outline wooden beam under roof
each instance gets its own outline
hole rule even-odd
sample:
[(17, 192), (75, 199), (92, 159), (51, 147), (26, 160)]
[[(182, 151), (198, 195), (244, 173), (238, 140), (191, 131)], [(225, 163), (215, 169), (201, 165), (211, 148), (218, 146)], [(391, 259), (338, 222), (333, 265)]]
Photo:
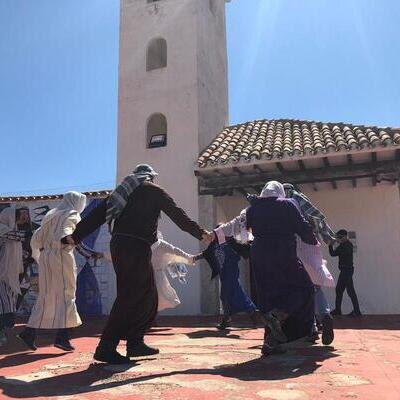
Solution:
[(257, 172), (261, 173), (265, 173), (265, 171), (261, 169), (258, 165), (254, 165), (253, 167)]
[[(349, 166), (353, 165), (354, 164), (353, 159), (351, 154), (348, 154), (347, 157), (347, 162)], [(357, 180), (353, 178), (351, 179), (353, 188), (356, 188), (357, 186)]]
[(275, 164), (278, 170), (279, 170), (282, 174), (285, 170), (281, 162), (276, 162), (276, 164)]
[[(327, 169), (331, 168), (331, 167), (328, 157), (323, 157), (324, 168), (325, 167)], [(336, 190), (337, 188), (337, 182), (335, 180), (331, 180), (331, 184), (333, 189)]]
[(328, 169), (324, 167), (320, 168), (293, 171), (291, 170), (285, 170), (284, 175), (277, 171), (273, 171), (253, 172), (239, 176), (235, 174), (223, 176), (214, 176), (199, 175), (199, 190), (200, 194), (212, 194), (216, 191), (227, 190), (233, 190), (238, 188), (263, 186), (269, 180), (277, 180), (285, 182), (290, 182), (295, 185), (310, 183), (315, 183), (350, 180), (355, 179), (371, 178), (375, 176), (389, 174), (396, 177), (400, 176), (400, 160), (382, 160), (375, 163), (366, 163), (358, 164), (354, 163), (345, 165), (338, 166)]
[(232, 168), (234, 172), (241, 176), (244, 175), (244, 172), (242, 171), (237, 167), (234, 167)]
[[(371, 162), (374, 164), (378, 163), (377, 162), (377, 154), (378, 153), (375, 152), (371, 153)], [(372, 184), (373, 186), (377, 186), (377, 177), (378, 176), (374, 175), (372, 177)]]

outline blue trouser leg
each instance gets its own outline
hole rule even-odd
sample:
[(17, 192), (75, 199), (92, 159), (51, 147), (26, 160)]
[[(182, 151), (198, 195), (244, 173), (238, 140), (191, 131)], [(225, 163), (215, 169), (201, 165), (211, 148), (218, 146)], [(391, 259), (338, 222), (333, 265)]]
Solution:
[(321, 318), (323, 316), (330, 313), (330, 308), (329, 304), (321, 287), (319, 286), (315, 286), (315, 299), (314, 297), (315, 303), (315, 315)]

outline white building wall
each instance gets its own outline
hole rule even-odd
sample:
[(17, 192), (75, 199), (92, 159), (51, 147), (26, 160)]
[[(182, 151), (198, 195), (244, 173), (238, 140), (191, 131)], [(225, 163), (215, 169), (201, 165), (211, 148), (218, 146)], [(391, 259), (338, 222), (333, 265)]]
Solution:
[[(400, 314), (400, 268), (400, 202), (398, 186), (387, 183), (373, 187), (369, 184), (362, 184), (353, 189), (350, 184), (339, 184), (338, 191), (326, 187), (316, 193), (307, 187), (301, 188), (325, 214), (333, 229), (337, 230), (341, 228), (356, 232), (356, 238), (357, 251), (355, 255), (355, 270), (354, 281), (362, 312), (369, 314)], [(217, 220), (226, 220), (233, 217), (243, 208), (248, 205), (244, 197), (235, 196), (217, 198)], [(328, 253), (328, 249), (324, 246), (325, 257), (329, 262), (329, 267), (334, 276), (338, 278), (337, 258), (331, 258)], [(345, 292), (343, 304), (343, 313), (352, 311), (351, 302)], [(324, 289), (333, 308), (335, 297), (335, 289)]]

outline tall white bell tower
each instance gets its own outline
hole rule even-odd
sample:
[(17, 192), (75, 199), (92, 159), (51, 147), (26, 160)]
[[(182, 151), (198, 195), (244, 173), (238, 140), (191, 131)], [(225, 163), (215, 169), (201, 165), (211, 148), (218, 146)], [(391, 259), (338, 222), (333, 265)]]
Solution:
[[(117, 167), (118, 181), (133, 170), (136, 164), (144, 162), (151, 164), (160, 174), (157, 183), (161, 184), (188, 213), (194, 220), (199, 220), (199, 199), (194, 167), (199, 153), (228, 122), (227, 59), (225, 17), (225, 0), (121, 0), (120, 23), (118, 140), (118, 163)], [(180, 289), (183, 302), (177, 312), (184, 314), (196, 314), (200, 312), (200, 273), (195, 271), (190, 274), (190, 286)], [(160, 227), (165, 238), (189, 252), (197, 252), (200, 248), (198, 242), (185, 233), (181, 232), (164, 216)]]

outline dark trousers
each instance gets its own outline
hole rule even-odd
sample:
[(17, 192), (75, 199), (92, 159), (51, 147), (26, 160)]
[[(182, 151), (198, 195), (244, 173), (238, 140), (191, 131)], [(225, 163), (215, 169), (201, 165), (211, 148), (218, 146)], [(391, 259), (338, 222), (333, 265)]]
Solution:
[(146, 242), (134, 238), (122, 236), (114, 236), (110, 245), (112, 258), (117, 280), (117, 296), (104, 329), (99, 346), (108, 348), (115, 349), (118, 343), (122, 339), (126, 339), (128, 346), (134, 346), (142, 341), (145, 333), (151, 326), (157, 314), (158, 302), (158, 295), (155, 283), (153, 269), (151, 262), (151, 248)]
[(337, 311), (341, 311), (341, 307), (343, 294), (346, 289), (348, 294), (352, 302), (354, 311), (358, 313), (360, 311), (358, 299), (355, 290), (353, 280), (354, 268), (343, 268), (340, 272), (336, 287), (336, 302), (335, 307)]

